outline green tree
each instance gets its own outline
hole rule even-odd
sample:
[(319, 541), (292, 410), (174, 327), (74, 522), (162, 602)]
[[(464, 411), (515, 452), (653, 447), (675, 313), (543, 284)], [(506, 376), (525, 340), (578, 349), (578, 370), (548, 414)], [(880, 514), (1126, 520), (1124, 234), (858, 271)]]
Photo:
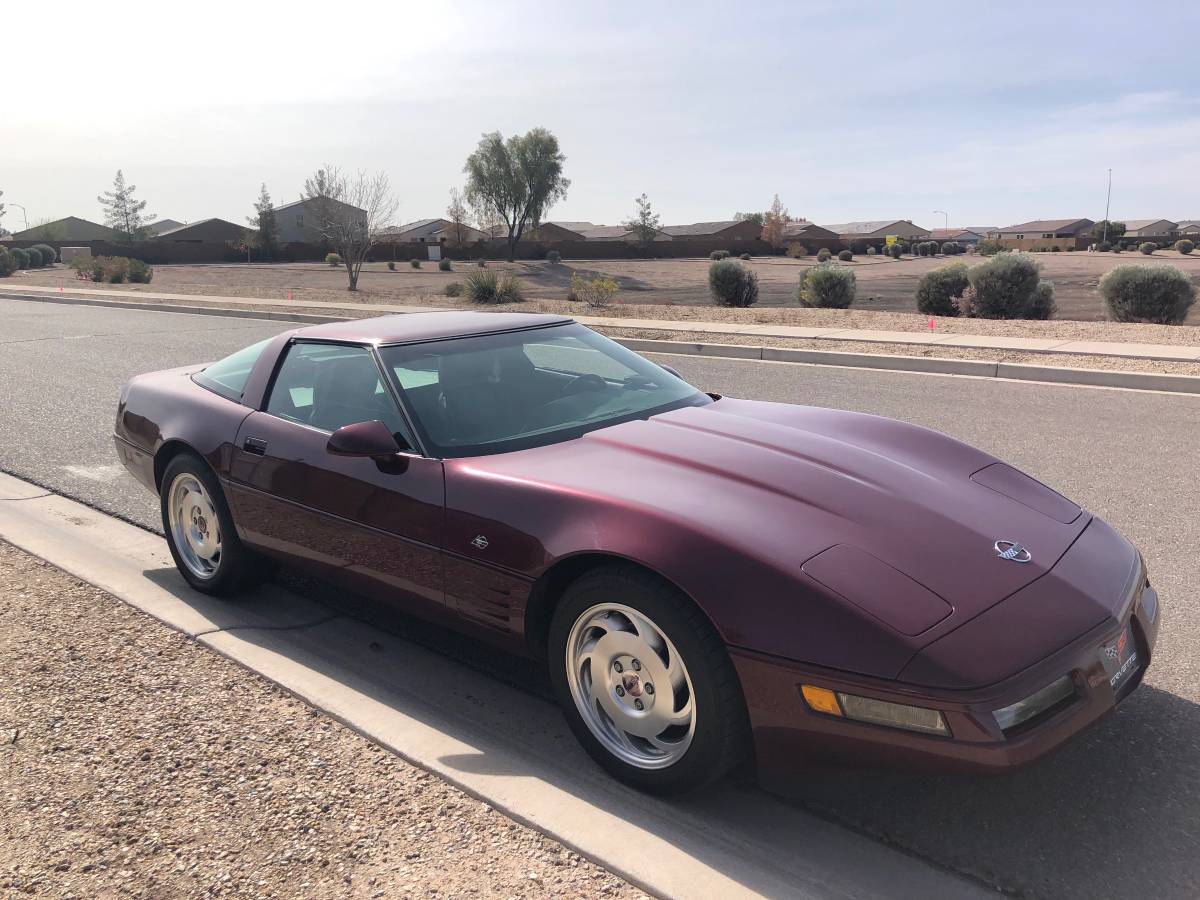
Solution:
[[(1123, 236), (1126, 231), (1126, 227), (1125, 223), (1117, 221), (1109, 221), (1101, 220), (1092, 226), (1090, 234), (1096, 241), (1105, 240), (1112, 241)], [(1104, 229), (1107, 224), (1107, 233)]]
[(248, 223), (256, 228), (256, 234), (254, 238), (254, 244), (260, 249), (267, 259), (273, 259), (277, 256), (280, 246), (278, 221), (274, 210), (273, 203), (264, 182), (260, 189), (260, 196), (254, 204), (255, 215), (247, 218)]
[(646, 248), (654, 241), (660, 230), (660, 216), (653, 212), (648, 196), (644, 193), (635, 199), (638, 209), (637, 213), (624, 223), (628, 227), (633, 231), (641, 247)]
[(764, 224), (765, 214), (761, 212), (735, 212), (734, 217), (735, 221), (749, 221), (754, 222), (760, 229)]
[(523, 135), (514, 135), (505, 140), (498, 131), (483, 135), (476, 149), (463, 166), (467, 176), (466, 199), (477, 211), (498, 216), (507, 229), (508, 261), (514, 260), (517, 244), (527, 227), (536, 228), (554, 203), (566, 196), (570, 181), (563, 176), (564, 156), (554, 135), (544, 128), (535, 128)]
[(149, 236), (149, 226), (155, 219), (156, 215), (143, 215), (147, 202), (134, 200), (135, 185), (126, 185), (122, 170), (117, 170), (112, 189), (97, 197), (98, 202), (105, 208), (105, 224), (119, 233), (122, 241), (129, 242), (144, 240)]

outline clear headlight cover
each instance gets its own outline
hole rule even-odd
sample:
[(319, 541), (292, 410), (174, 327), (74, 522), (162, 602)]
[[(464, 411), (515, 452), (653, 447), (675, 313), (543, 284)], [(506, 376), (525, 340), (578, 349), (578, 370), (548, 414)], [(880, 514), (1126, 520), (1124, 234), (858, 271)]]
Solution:
[(837, 696), (845, 717), (859, 721), (908, 730), (947, 736), (951, 734), (942, 715), (938, 710), (893, 703), (839, 692)]
[(1015, 703), (993, 712), (997, 724), (1002, 731), (1007, 731), (1029, 720), (1075, 694), (1075, 689), (1071, 677), (1067, 674), (1039, 691)]

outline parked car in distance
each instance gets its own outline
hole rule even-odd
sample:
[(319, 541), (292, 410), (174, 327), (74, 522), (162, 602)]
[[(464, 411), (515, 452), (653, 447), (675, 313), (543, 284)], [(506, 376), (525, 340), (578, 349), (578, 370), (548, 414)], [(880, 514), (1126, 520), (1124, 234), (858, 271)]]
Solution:
[(120, 393), (115, 446), (124, 466), (160, 497), (164, 530), (180, 574), (200, 592), (231, 595), (260, 579), (268, 559), (299, 566), (376, 600), (544, 660), (573, 733), (597, 762), (628, 784), (662, 793), (696, 790), (753, 756), (761, 767), (790, 767), (820, 761), (973, 773), (1001, 772), (1036, 759), (1108, 712), (1140, 683), (1153, 654), (1162, 613), (1139, 552), (1111, 527), (1043, 484), (978, 449), (921, 427), (870, 415), (709, 395), (667, 369), (564, 317), (448, 311), (299, 327), (210, 364), (137, 376)]

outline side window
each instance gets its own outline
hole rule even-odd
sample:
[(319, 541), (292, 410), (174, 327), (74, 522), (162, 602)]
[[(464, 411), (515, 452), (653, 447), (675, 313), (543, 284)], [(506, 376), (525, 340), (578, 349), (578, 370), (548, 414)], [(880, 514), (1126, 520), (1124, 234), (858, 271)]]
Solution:
[(240, 399), (253, 368), (267, 345), (272, 339), (268, 338), (210, 365), (194, 376), (194, 380), (213, 391), (233, 399)]
[(378, 369), (370, 351), (363, 347), (314, 343), (297, 343), (290, 346), (276, 376), (266, 407), (268, 413), (330, 432), (346, 425), (372, 420), (381, 420), (395, 434), (410, 446), (415, 444), (396, 406), (380, 379)]

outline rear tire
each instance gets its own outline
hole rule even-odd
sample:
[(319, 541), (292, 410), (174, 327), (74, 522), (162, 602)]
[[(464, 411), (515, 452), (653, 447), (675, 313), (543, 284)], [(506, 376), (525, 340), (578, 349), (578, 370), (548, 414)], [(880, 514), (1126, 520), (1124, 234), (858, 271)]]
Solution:
[(548, 653), (551, 681), (572, 732), (595, 761), (618, 779), (645, 792), (677, 795), (698, 789), (728, 774), (744, 757), (749, 746), (748, 717), (739, 681), (724, 644), (708, 620), (684, 594), (655, 576), (636, 567), (617, 564), (589, 572), (570, 585), (558, 605), (550, 627)]
[(160, 505), (163, 527), (171, 554), (180, 573), (194, 589), (215, 596), (230, 596), (255, 585), (268, 574), (268, 568), (261, 559), (246, 548), (238, 538), (231, 513), (218, 481), (210, 467), (196, 453), (184, 452), (174, 457), (165, 469), (160, 488)]

